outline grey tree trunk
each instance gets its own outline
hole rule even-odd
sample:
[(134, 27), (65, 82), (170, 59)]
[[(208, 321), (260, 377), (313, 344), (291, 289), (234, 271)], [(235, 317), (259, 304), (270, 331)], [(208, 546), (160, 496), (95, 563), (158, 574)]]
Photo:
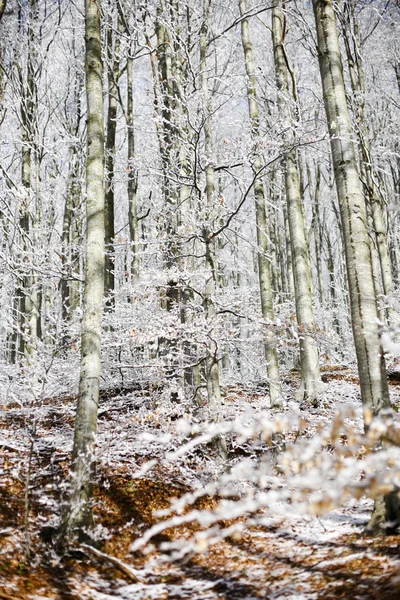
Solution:
[(78, 405), (76, 414), (74, 444), (72, 458), (71, 491), (62, 524), (64, 533), (69, 539), (77, 535), (81, 538), (85, 536), (85, 530), (93, 525), (92, 500), (92, 488), (95, 459), (95, 436), (97, 428), (97, 421), (101, 366), (101, 327), (104, 286), (104, 143), (103, 68), (101, 54), (100, 13), (99, 0), (85, 0), (86, 80), (87, 110), (87, 160), (86, 164), (87, 222), (86, 257), (81, 346), (82, 355)]
[[(362, 46), (360, 38), (357, 18), (354, 1), (344, 3), (343, 7), (345, 19), (343, 33), (349, 69), (351, 86), (353, 93), (353, 112), (356, 119), (360, 170), (362, 185), (367, 206), (367, 214), (370, 213), (370, 227), (373, 243), (371, 247), (373, 262), (373, 272), (376, 283), (376, 290), (390, 298), (394, 290), (386, 228), (383, 213), (383, 203), (375, 183), (377, 179), (372, 162), (371, 151), (365, 120), (365, 79), (362, 58)], [(389, 306), (383, 313), (389, 324), (395, 320), (395, 311)]]
[(114, 215), (114, 178), (116, 143), (116, 133), (118, 98), (118, 85), (120, 61), (120, 39), (119, 35), (121, 28), (119, 17), (115, 41), (114, 40), (114, 28), (112, 17), (108, 25), (106, 38), (107, 54), (108, 106), (106, 126), (106, 152), (105, 156), (106, 166), (105, 211), (105, 246), (106, 244), (104, 292), (107, 297), (107, 307), (110, 308), (114, 306), (115, 302), (115, 273), (114, 238), (115, 234)]
[[(258, 253), (258, 269), (262, 315), (266, 323), (265, 332), (265, 357), (266, 357), (271, 407), (278, 408), (282, 407), (282, 387), (280, 379), (278, 357), (275, 335), (270, 326), (274, 322), (273, 297), (271, 283), (271, 268), (270, 261), (267, 255), (268, 247), (267, 226), (264, 187), (260, 177), (255, 182), (254, 188)], [(259, 114), (257, 100), (255, 68), (254, 64), (253, 51), (250, 36), (248, 19), (241, 20), (241, 32), (247, 78), (247, 95), (253, 142), (256, 142), (259, 135)], [(262, 160), (260, 154), (255, 154), (253, 165), (254, 172), (259, 174), (262, 170)], [(243, 17), (247, 11), (247, 0), (239, 0), (240, 15)]]
[[(221, 402), (221, 397), (219, 371), (219, 348), (215, 336), (215, 325), (216, 313), (214, 301), (216, 294), (216, 242), (215, 237), (211, 235), (210, 226), (204, 226), (203, 239), (205, 246), (205, 256), (207, 271), (207, 278), (205, 286), (203, 303), (208, 329), (208, 342), (206, 350), (206, 381), (208, 400), (209, 416), (211, 420), (216, 421), (220, 420)], [(200, 33), (200, 72), (204, 117), (204, 148), (206, 165), (205, 169), (206, 183), (206, 220), (211, 224), (215, 221), (213, 217), (215, 202), (215, 185), (214, 168), (212, 164), (212, 155), (213, 147), (211, 114), (209, 97), (207, 67), (207, 48), (210, 13), (210, 0), (203, 0), (203, 21)], [(222, 460), (226, 459), (227, 455), (226, 442), (220, 435), (216, 441), (217, 452)]]
[[(313, 0), (318, 42), (318, 52), (325, 107), (330, 138), (333, 163), (342, 224), (350, 297), (353, 334), (355, 343), (362, 400), (365, 410), (377, 415), (390, 406), (389, 394), (383, 353), (380, 344), (378, 325), (378, 314), (374, 286), (371, 259), (370, 241), (368, 236), (366, 211), (359, 178), (345, 91), (341, 58), (335, 14), (331, 0)], [(400, 525), (400, 508), (397, 495), (393, 493), (376, 499), (374, 512), (369, 525), (370, 532), (379, 532), (384, 524), (390, 521)]]
[[(80, 98), (82, 89), (84, 84), (82, 76), (79, 71), (75, 75), (74, 84), (74, 96), (75, 114), (72, 126), (69, 132), (74, 141), (70, 146), (69, 155), (69, 165), (67, 193), (64, 212), (62, 236), (62, 256), (63, 274), (61, 282), (62, 308), (62, 315), (65, 325), (71, 318), (80, 301), (79, 282), (79, 253), (78, 249), (80, 238), (80, 223), (78, 212), (81, 202), (81, 185), (82, 159), (81, 144), (77, 142), (82, 115)], [(68, 334), (64, 341), (68, 344)]]
[(6, 6), (7, 0), (0, 0), (0, 20), (2, 19)]
[(81, 164), (80, 166), (81, 159), (77, 145), (74, 143), (70, 148), (69, 171), (69, 177), (66, 201), (64, 212), (62, 237), (63, 251), (62, 257), (63, 269), (63, 275), (61, 283), (62, 303), (62, 317), (65, 322), (71, 319), (73, 313), (79, 304), (79, 255), (78, 248), (80, 236), (80, 231), (78, 215), (77, 213), (80, 206), (81, 198), (81, 187), (80, 182)]
[(321, 169), (319, 163), (316, 168), (315, 181), (315, 188), (312, 190), (312, 179), (309, 164), (307, 164), (307, 174), (308, 184), (312, 201), (312, 227), (314, 239), (314, 245), (317, 281), (318, 285), (318, 295), (321, 306), (324, 306), (324, 293), (322, 267), (322, 256), (323, 240), (319, 201), (320, 197)]
[[(179, 251), (177, 229), (179, 221), (178, 192), (175, 179), (176, 167), (176, 142), (179, 136), (176, 126), (175, 99), (176, 92), (172, 70), (173, 56), (173, 42), (171, 30), (165, 25), (168, 15), (167, 7), (164, 0), (159, 0), (157, 11), (156, 33), (157, 37), (157, 57), (158, 77), (154, 83), (155, 91), (160, 92), (155, 95), (155, 103), (161, 119), (161, 126), (157, 128), (162, 168), (164, 204), (163, 217), (160, 221), (160, 227), (166, 234), (163, 250), (166, 269), (171, 270), (164, 295), (161, 300), (162, 306), (168, 311), (172, 311), (180, 301), (180, 289), (177, 274), (179, 267), (177, 259)], [(161, 339), (159, 346), (163, 355), (169, 356), (167, 367), (167, 377), (176, 377), (177, 362), (176, 357), (177, 341)], [(169, 8), (172, 12), (172, 1), (168, 0)]]
[[(33, 211), (35, 206), (32, 184), (32, 164), (35, 153), (35, 130), (36, 108), (37, 86), (35, 32), (35, 23), (38, 18), (38, 9), (37, 0), (30, 0), (29, 5), (27, 40), (28, 44), (27, 51), (28, 55), (25, 81), (20, 73), (22, 90), (21, 99), (22, 145), (21, 180), (25, 193), (20, 214), (20, 227), (22, 234), (22, 245), (26, 255), (35, 251), (30, 237), (31, 232), (35, 238), (36, 223), (34, 223)], [(28, 364), (33, 364), (35, 360), (37, 347), (38, 311), (38, 281), (34, 271), (24, 273), (21, 279), (22, 287), (18, 289), (19, 303), (18, 309), (19, 319), (19, 348), (20, 356), (24, 355)], [(32, 262), (32, 258), (26, 262)]]
[(272, 12), (272, 36), (274, 51), (276, 78), (278, 90), (278, 105), (286, 127), (283, 136), (285, 147), (285, 154), (284, 163), (287, 210), (293, 266), (296, 312), (300, 342), (300, 360), (302, 384), (301, 389), (301, 394), (305, 400), (315, 401), (321, 385), (321, 381), (317, 343), (314, 336), (315, 327), (312, 300), (312, 291), (313, 287), (311, 265), (307, 235), (305, 227), (294, 137), (291, 125), (293, 117), (290, 105), (293, 100), (297, 102), (293, 73), (290, 72), (293, 90), (289, 91), (289, 70), (287, 58), (283, 43), (285, 35), (284, 20), (280, 6), (280, 0), (274, 0)]
[(332, 245), (330, 235), (328, 230), (326, 233), (326, 239), (328, 259), (327, 264), (329, 276), (329, 286), (332, 304), (333, 312), (333, 320), (334, 328), (340, 340), (341, 337), (341, 331), (340, 324), (338, 316), (338, 304), (336, 290), (337, 283), (337, 279), (335, 276), (335, 272), (333, 254)]
[(134, 121), (133, 86), (133, 59), (130, 55), (127, 60), (127, 110), (126, 108), (127, 124), (128, 152), (128, 210), (131, 251), (131, 274), (134, 280), (138, 280), (140, 267), (139, 248), (139, 232), (137, 208), (137, 200), (138, 178), (137, 170), (135, 164), (135, 144)]

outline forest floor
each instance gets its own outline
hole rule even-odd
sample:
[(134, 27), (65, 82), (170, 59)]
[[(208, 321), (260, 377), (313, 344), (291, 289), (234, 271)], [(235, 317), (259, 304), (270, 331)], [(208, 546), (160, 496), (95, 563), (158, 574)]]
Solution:
[[(155, 456), (151, 444), (137, 444), (136, 431), (162, 432), (161, 416), (173, 428), (175, 416), (161, 415), (152, 401), (150, 389), (108, 390), (101, 397), (98, 434), (99, 462), (95, 490), (95, 513), (102, 555), (79, 545), (61, 559), (52, 546), (51, 526), (59, 514), (60, 496), (68, 473), (76, 399), (74, 395), (44, 399), (40, 406), (11, 402), (0, 407), (0, 600), (45, 599), (78, 600), (239, 599), (376, 599), (395, 600), (400, 598), (400, 536), (367, 537), (362, 533), (371, 513), (372, 501), (366, 498), (352, 501), (320, 518), (304, 515), (286, 520), (285, 527), (250, 526), (239, 536), (229, 536), (181, 561), (160, 561), (160, 544), (177, 536), (189, 539), (200, 525), (191, 523), (168, 529), (154, 538), (148, 553), (130, 552), (131, 543), (158, 520), (154, 512), (169, 505), (170, 499), (190, 491), (192, 482), (184, 468), (159, 462), (148, 472), (143, 467)], [(332, 368), (324, 371), (326, 388), (319, 408), (306, 407), (304, 414), (310, 429), (331, 421), (336, 410), (350, 403), (362, 415), (357, 376), (352, 369)], [(224, 406), (238, 415), (251, 404), (253, 410), (265, 409), (265, 391), (231, 386), (225, 390)], [(295, 373), (287, 375), (285, 389), (288, 410), (299, 377)], [(394, 372), (391, 378), (392, 403), (400, 407), (400, 373)], [(195, 504), (197, 509), (212, 509), (217, 502), (214, 498), (204, 497)], [(197, 462), (213, 460), (205, 454), (196, 458)]]

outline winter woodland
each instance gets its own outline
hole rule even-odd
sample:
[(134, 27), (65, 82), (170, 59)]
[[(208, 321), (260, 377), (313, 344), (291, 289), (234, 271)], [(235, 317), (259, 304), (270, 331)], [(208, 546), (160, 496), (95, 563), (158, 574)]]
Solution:
[(138, 598), (358, 598), (399, 598), (398, 530), (400, 525), (400, 227), (400, 6), (398, 0), (40, 0), (0, 0), (0, 598)]

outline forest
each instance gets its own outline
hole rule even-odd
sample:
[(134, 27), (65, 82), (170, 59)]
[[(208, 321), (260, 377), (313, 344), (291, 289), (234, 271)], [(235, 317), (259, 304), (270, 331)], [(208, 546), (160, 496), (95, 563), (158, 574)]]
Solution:
[(399, 599), (400, 591), (400, 0), (0, 0), (0, 600), (215, 600), (268, 600)]

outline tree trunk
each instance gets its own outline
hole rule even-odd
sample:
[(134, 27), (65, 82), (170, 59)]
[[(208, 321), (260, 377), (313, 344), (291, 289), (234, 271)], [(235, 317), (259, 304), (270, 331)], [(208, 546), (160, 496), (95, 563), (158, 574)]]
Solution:
[(324, 292), (322, 266), (322, 252), (323, 242), (321, 221), (319, 200), (320, 196), (321, 170), (319, 164), (317, 165), (315, 179), (315, 188), (312, 194), (312, 184), (311, 173), (309, 165), (307, 163), (307, 172), (308, 184), (310, 192), (310, 196), (312, 201), (312, 226), (314, 238), (314, 243), (315, 259), (318, 288), (318, 295), (321, 308), (324, 304)]
[[(304, 219), (295, 145), (291, 124), (293, 118), (289, 107), (292, 100), (292, 94), (289, 90), (289, 72), (287, 58), (283, 43), (285, 34), (284, 19), (280, 7), (280, 0), (274, 0), (272, 12), (272, 35), (274, 51), (276, 78), (278, 90), (278, 103), (285, 127), (283, 137), (286, 149), (284, 161), (287, 210), (293, 266), (296, 311), (300, 342), (300, 358), (302, 385), (301, 392), (305, 400), (315, 401), (321, 384), (317, 343), (314, 337), (315, 328), (312, 301), (312, 292), (313, 284), (308, 242)], [(296, 103), (295, 89), (293, 89), (293, 99)], [(291, 72), (293, 88), (294, 88), (294, 77)]]
[[(274, 320), (273, 299), (271, 280), (271, 268), (270, 261), (267, 255), (268, 246), (266, 212), (263, 182), (260, 176), (255, 182), (254, 188), (258, 253), (258, 269), (262, 315), (266, 323), (265, 332), (266, 343), (264, 348), (267, 365), (271, 407), (278, 408), (282, 407), (282, 388), (280, 379), (278, 357), (275, 334), (270, 327)], [(253, 55), (252, 45), (250, 40), (249, 25), (248, 19), (241, 19), (241, 32), (247, 78), (247, 95), (253, 142), (256, 142), (259, 135), (259, 114), (257, 101), (255, 69)], [(262, 171), (262, 160), (260, 154), (255, 154), (253, 168), (256, 174)], [(247, 11), (247, 0), (239, 0), (240, 14), (243, 18)]]
[(118, 97), (118, 85), (120, 58), (119, 54), (120, 48), (120, 40), (119, 35), (121, 28), (120, 18), (118, 22), (116, 38), (114, 44), (113, 37), (113, 23), (112, 19), (108, 24), (106, 38), (107, 52), (108, 108), (106, 126), (106, 150), (105, 154), (106, 170), (105, 207), (104, 215), (105, 221), (105, 243), (106, 251), (105, 260), (104, 289), (107, 300), (106, 306), (111, 309), (115, 304), (115, 273), (114, 238), (115, 234), (114, 215), (114, 178), (116, 143), (116, 132)]
[(0, 0), (0, 20), (2, 19), (6, 6), (6, 4), (7, 0)]
[[(383, 214), (383, 204), (375, 184), (376, 179), (372, 162), (371, 151), (365, 120), (365, 80), (362, 59), (362, 50), (354, 1), (344, 3), (344, 12), (345, 20), (343, 32), (350, 76), (350, 80), (353, 93), (353, 111), (357, 125), (358, 148), (361, 179), (367, 206), (367, 212), (370, 216), (370, 228), (372, 240), (371, 248), (373, 263), (373, 272), (376, 282), (375, 286), (378, 292), (390, 297), (394, 291), (387, 235)], [(395, 319), (395, 314), (392, 308), (388, 307), (382, 316), (386, 315), (386, 319), (389, 324)]]
[[(355, 343), (362, 399), (365, 410), (377, 416), (384, 409), (390, 407), (389, 395), (384, 358), (379, 339), (377, 302), (375, 295), (371, 259), (370, 241), (368, 236), (366, 211), (357, 169), (357, 164), (346, 98), (340, 50), (335, 15), (331, 0), (313, 0), (318, 42), (318, 52), (325, 107), (331, 143), (331, 147), (337, 192), (341, 215), (350, 297), (353, 334)], [(384, 497), (377, 498), (374, 512), (369, 525), (370, 532), (379, 532), (386, 522), (394, 522), (400, 525), (400, 510), (397, 494), (394, 492)]]
[[(61, 283), (62, 309), (62, 318), (66, 327), (80, 301), (79, 286), (79, 253), (78, 249), (80, 238), (80, 220), (77, 214), (81, 203), (81, 147), (80, 142), (74, 141), (79, 138), (79, 131), (82, 114), (80, 97), (84, 82), (81, 73), (77, 72), (73, 81), (74, 91), (75, 114), (71, 129), (69, 133), (74, 140), (69, 148), (69, 163), (68, 182), (63, 221), (62, 240), (62, 259), (63, 273)], [(65, 335), (64, 343), (69, 344), (69, 335)]]
[(104, 121), (103, 110), (103, 69), (101, 55), (100, 13), (99, 0), (86, 0), (85, 9), (86, 72), (87, 118), (87, 160), (86, 164), (87, 222), (85, 281), (81, 346), (82, 355), (78, 405), (76, 414), (75, 431), (72, 461), (71, 492), (67, 508), (63, 516), (63, 529), (68, 538), (85, 536), (85, 530), (93, 525), (92, 502), (92, 488), (95, 460), (95, 436), (97, 428), (97, 421), (101, 366), (101, 327), (104, 286)]
[(81, 200), (81, 194), (80, 175), (81, 169), (79, 151), (77, 146), (74, 142), (70, 149), (69, 169), (67, 194), (64, 212), (62, 238), (63, 253), (62, 251), (63, 276), (61, 283), (62, 305), (62, 316), (65, 324), (70, 320), (74, 311), (79, 306), (79, 289), (77, 281), (79, 277), (79, 273), (77, 272), (79, 257), (78, 249), (79, 239), (79, 226), (77, 212), (79, 208)]
[[(221, 396), (219, 374), (219, 350), (218, 343), (215, 339), (215, 326), (216, 312), (214, 303), (216, 294), (216, 241), (210, 230), (208, 224), (203, 231), (203, 239), (205, 246), (205, 256), (207, 272), (207, 278), (205, 287), (203, 304), (208, 328), (208, 342), (206, 350), (206, 380), (210, 421), (216, 421), (220, 420), (221, 404)], [(200, 33), (200, 72), (204, 117), (204, 148), (206, 165), (205, 169), (206, 183), (206, 217), (209, 223), (215, 222), (213, 217), (215, 202), (215, 189), (214, 168), (212, 164), (212, 152), (213, 148), (211, 115), (208, 86), (207, 59), (208, 34), (210, 15), (210, 0), (203, 0), (203, 21)], [(226, 441), (219, 435), (216, 441), (217, 451), (221, 459), (225, 460), (227, 456)]]
[(328, 229), (326, 232), (326, 238), (328, 258), (328, 262), (329, 286), (331, 298), (331, 303), (333, 315), (333, 322), (335, 331), (340, 340), (341, 337), (341, 332), (339, 319), (338, 314), (338, 307), (337, 296), (336, 292), (337, 280), (335, 277), (334, 261), (333, 256), (332, 245), (330, 235)]
[(135, 145), (134, 122), (133, 87), (133, 59), (130, 55), (127, 60), (127, 127), (128, 149), (128, 211), (131, 251), (131, 273), (133, 280), (137, 280), (139, 276), (140, 261), (139, 254), (139, 231), (137, 209), (137, 199), (138, 177), (137, 169), (135, 163)]
[[(27, 70), (26, 81), (21, 78), (22, 95), (21, 102), (21, 119), (23, 128), (22, 141), (21, 181), (25, 192), (20, 217), (20, 226), (23, 238), (22, 243), (26, 258), (26, 264), (32, 262), (33, 256), (29, 259), (28, 253), (34, 253), (34, 247), (29, 237), (32, 229), (32, 213), (34, 206), (32, 184), (32, 165), (35, 146), (35, 128), (37, 92), (36, 71), (35, 23), (38, 17), (38, 9), (37, 0), (30, 0), (29, 4), (28, 27)], [(37, 287), (38, 282), (34, 272), (25, 272), (21, 279), (23, 283), (18, 292), (20, 298), (18, 312), (20, 321), (19, 330), (19, 349), (20, 355), (24, 355), (27, 363), (32, 365), (35, 361), (37, 348), (38, 299)]]

